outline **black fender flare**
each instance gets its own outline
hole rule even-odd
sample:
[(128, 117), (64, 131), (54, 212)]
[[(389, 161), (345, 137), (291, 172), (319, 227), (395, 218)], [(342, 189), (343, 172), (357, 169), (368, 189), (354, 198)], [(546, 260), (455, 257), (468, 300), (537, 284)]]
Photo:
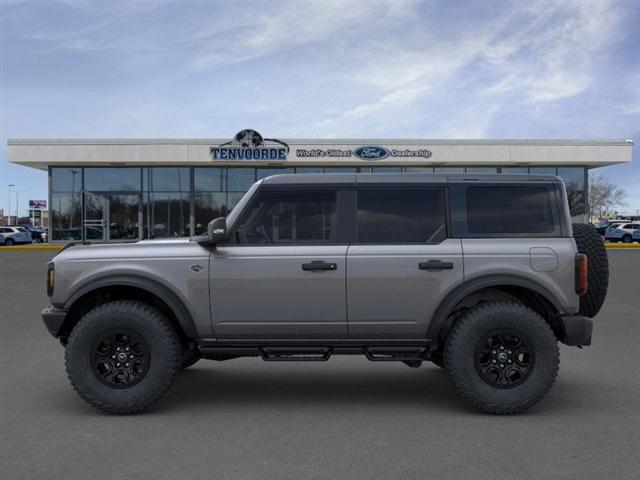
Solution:
[(197, 338), (197, 332), (191, 314), (184, 304), (175, 293), (168, 288), (156, 281), (147, 278), (130, 275), (114, 275), (93, 280), (86, 286), (79, 289), (65, 302), (64, 307), (67, 310), (71, 308), (73, 304), (85, 295), (99, 289), (112, 286), (125, 286), (138, 288), (156, 296), (166, 304), (175, 316), (183, 331), (188, 338)]
[(486, 288), (511, 286), (525, 288), (539, 294), (549, 302), (557, 312), (562, 312), (563, 308), (561, 303), (556, 296), (551, 293), (547, 288), (531, 280), (515, 275), (491, 275), (464, 282), (447, 294), (445, 298), (441, 301), (436, 310), (429, 325), (427, 332), (427, 338), (432, 339), (438, 339), (442, 328), (446, 326), (447, 319), (457, 304), (458, 304), (468, 296), (476, 292)]

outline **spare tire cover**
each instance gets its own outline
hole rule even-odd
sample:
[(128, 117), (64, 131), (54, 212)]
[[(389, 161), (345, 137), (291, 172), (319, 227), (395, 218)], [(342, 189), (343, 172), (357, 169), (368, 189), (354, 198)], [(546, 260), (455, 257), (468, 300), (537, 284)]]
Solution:
[(609, 268), (607, 252), (604, 245), (602, 238), (594, 226), (586, 224), (573, 224), (573, 236), (577, 246), (578, 252), (587, 255), (588, 259), (588, 289), (586, 293), (580, 297), (580, 307), (579, 312), (588, 317), (594, 317), (600, 310), (605, 300), (608, 288), (609, 278)]

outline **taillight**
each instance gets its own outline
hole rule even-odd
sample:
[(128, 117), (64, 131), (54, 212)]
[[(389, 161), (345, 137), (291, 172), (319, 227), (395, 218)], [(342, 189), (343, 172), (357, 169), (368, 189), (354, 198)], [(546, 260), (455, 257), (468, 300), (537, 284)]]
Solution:
[(575, 290), (578, 295), (582, 296), (587, 292), (588, 286), (588, 259), (587, 255), (581, 254), (577, 254), (575, 260)]
[(50, 298), (52, 295), (54, 290), (55, 280), (55, 275), (54, 262), (49, 262), (47, 268), (47, 294)]

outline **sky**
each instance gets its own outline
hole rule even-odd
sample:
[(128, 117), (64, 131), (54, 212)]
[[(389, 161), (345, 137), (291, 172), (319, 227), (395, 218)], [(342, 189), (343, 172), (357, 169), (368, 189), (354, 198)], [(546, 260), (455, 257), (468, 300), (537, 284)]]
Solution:
[(27, 199), (47, 199), (47, 173), (7, 163), (7, 138), (38, 138), (181, 137), (192, 138), (231, 137), (242, 128), (253, 128), (270, 137), (448, 138), (455, 139), (635, 139), (633, 163), (603, 168), (610, 180), (627, 190), (627, 204), (620, 212), (635, 213), (640, 201), (640, 0), (560, 2), (366, 1), (270, 2), (156, 1), (0, 1), (0, 207), (8, 208), (8, 183), (20, 191), (20, 214), (26, 213)]

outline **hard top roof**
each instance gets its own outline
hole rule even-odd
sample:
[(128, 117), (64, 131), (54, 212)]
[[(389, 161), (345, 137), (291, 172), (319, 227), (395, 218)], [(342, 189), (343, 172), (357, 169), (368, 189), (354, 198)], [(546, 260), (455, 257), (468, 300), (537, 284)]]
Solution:
[(262, 185), (268, 186), (291, 185), (322, 185), (349, 186), (373, 184), (439, 184), (466, 182), (497, 182), (501, 183), (526, 182), (539, 182), (544, 181), (551, 182), (562, 181), (559, 177), (552, 175), (520, 174), (454, 174), (432, 173), (419, 173), (411, 172), (409, 173), (330, 173), (324, 174), (320, 173), (304, 174), (280, 174), (267, 177), (262, 180)]

